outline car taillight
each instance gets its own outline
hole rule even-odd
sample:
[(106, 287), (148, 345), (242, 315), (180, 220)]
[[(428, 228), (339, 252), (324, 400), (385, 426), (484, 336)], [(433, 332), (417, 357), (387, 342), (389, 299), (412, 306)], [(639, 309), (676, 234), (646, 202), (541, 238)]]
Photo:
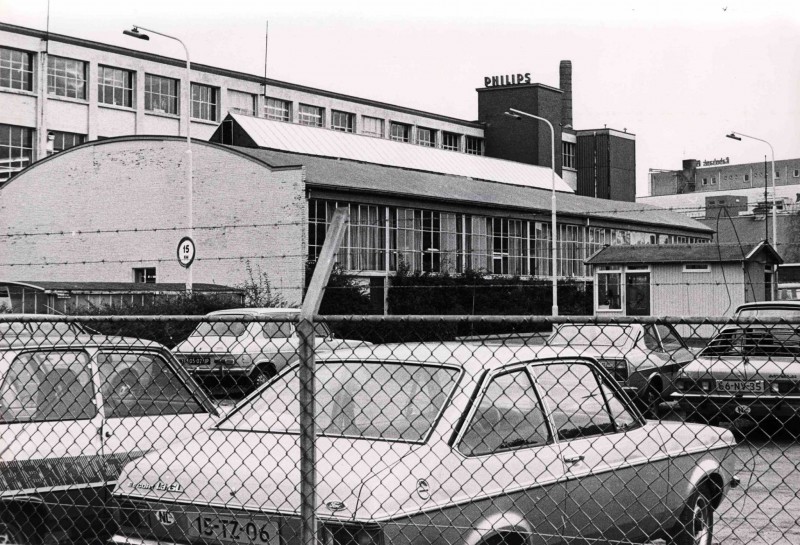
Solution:
[(324, 523), (320, 527), (320, 541), (322, 545), (382, 545), (382, 533), (379, 527), (371, 525)]
[(710, 392), (712, 388), (713, 382), (708, 380), (701, 380), (700, 383), (701, 389), (705, 392)]

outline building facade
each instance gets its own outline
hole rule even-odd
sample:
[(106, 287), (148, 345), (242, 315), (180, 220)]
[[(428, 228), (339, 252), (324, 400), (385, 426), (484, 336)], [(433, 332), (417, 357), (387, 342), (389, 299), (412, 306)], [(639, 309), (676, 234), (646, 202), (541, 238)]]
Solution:
[[(36, 160), (86, 141), (125, 135), (190, 135), (206, 140), (229, 112), (354, 134), (358, 134), (457, 153), (488, 156), (548, 167), (551, 163), (551, 138), (548, 127), (529, 118), (520, 123), (503, 114), (511, 107), (548, 119), (554, 127), (555, 170), (573, 190), (578, 189), (578, 172), (582, 156), (572, 118), (572, 62), (561, 61), (559, 88), (531, 82), (530, 74), (485, 77), (485, 87), (478, 89), (478, 114), (475, 122), (195, 63), (188, 77), (184, 61), (131, 49), (0, 23), (0, 155), (0, 184)], [(627, 200), (635, 193), (635, 183), (624, 170), (609, 167), (610, 187), (630, 184), (629, 190), (591, 193), (586, 195)]]

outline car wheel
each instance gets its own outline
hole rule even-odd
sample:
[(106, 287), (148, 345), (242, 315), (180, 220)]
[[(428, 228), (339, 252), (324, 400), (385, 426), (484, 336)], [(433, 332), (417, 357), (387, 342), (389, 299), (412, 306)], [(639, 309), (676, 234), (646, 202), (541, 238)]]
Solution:
[(276, 372), (273, 365), (269, 364), (257, 367), (251, 376), (252, 385), (252, 391), (260, 387), (264, 384), (276, 374)]
[(672, 535), (671, 545), (711, 545), (713, 533), (713, 509), (708, 488), (704, 486), (695, 491), (690, 497), (681, 514)]
[(658, 418), (658, 408), (662, 400), (661, 393), (657, 386), (650, 384), (646, 387), (641, 399), (642, 411), (646, 418)]

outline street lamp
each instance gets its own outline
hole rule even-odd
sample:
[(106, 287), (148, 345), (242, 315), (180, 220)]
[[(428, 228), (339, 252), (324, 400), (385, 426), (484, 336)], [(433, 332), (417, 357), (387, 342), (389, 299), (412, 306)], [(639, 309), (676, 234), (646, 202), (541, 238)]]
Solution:
[[(188, 231), (187, 236), (192, 237), (193, 231), (193, 177), (191, 139), (191, 68), (189, 52), (183, 41), (176, 37), (153, 30), (142, 27), (135, 24), (131, 30), (124, 30), (122, 34), (149, 42), (150, 36), (139, 31), (141, 30), (177, 41), (183, 47), (186, 59), (186, 76), (185, 103), (188, 109), (186, 122), (187, 158), (188, 211)], [(186, 282), (186, 291), (191, 293), (193, 283), (191, 263), (186, 266), (187, 273)]]
[[(774, 151), (772, 146), (768, 141), (752, 136), (751, 136), (738, 132), (733, 131), (725, 137), (740, 141), (741, 141), (742, 137), (763, 142), (769, 146), (771, 154), (772, 180), (773, 201), (772, 212), (772, 244), (776, 252), (778, 243), (777, 239), (776, 202), (775, 177), (776, 172), (775, 168)], [(765, 181), (765, 187), (767, 182)]]
[(551, 196), (551, 256), (552, 268), (551, 272), (552, 284), (552, 316), (558, 316), (557, 274), (557, 236), (556, 213), (556, 188), (555, 181), (556, 177), (555, 166), (555, 134), (553, 126), (550, 121), (544, 118), (522, 111), (510, 107), (509, 110), (503, 113), (521, 121), (521, 116), (529, 117), (546, 123), (550, 129), (551, 135), (551, 183), (552, 187)]

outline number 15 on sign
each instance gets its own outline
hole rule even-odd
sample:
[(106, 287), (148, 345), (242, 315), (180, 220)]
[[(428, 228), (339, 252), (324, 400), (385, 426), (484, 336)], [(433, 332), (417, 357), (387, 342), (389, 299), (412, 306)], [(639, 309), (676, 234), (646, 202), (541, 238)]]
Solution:
[(178, 245), (177, 255), (180, 265), (186, 268), (190, 267), (195, 258), (195, 244), (191, 237), (182, 237)]

